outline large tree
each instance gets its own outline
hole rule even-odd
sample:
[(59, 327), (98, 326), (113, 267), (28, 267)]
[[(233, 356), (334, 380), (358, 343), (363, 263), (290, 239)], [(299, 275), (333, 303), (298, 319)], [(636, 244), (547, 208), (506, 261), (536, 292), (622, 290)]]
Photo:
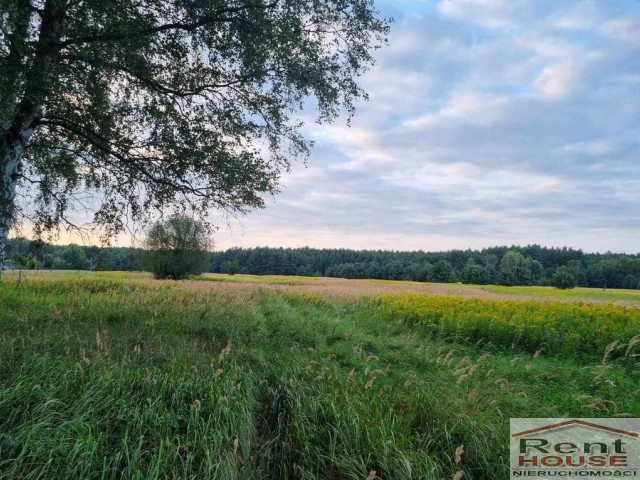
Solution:
[(30, 199), (28, 212), (39, 233), (66, 221), (65, 213), (77, 192), (93, 191), (94, 222), (111, 235), (123, 229), (125, 218), (141, 219), (151, 210), (173, 208), (204, 214), (213, 208), (239, 213), (263, 205), (263, 193), (276, 193), (280, 175), (294, 159), (308, 155), (309, 142), (300, 134), (302, 124), (296, 114), (309, 98), (314, 99), (319, 121), (331, 121), (344, 110), (351, 114), (356, 100), (366, 95), (356, 80), (372, 63), (372, 50), (385, 42), (389, 23), (380, 17), (371, 0), (0, 0), (0, 258), (4, 251), (9, 228), (23, 202), (16, 202), (16, 194), (22, 192)]

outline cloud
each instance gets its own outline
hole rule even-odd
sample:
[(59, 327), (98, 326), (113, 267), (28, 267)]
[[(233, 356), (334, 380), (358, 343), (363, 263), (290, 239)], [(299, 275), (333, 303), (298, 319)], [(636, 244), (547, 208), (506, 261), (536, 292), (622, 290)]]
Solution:
[(579, 72), (579, 65), (573, 61), (567, 60), (545, 67), (539, 76), (533, 82), (534, 87), (541, 97), (554, 100), (561, 99), (575, 92), (580, 77)]
[(405, 123), (406, 127), (414, 129), (434, 125), (440, 122), (447, 121), (452, 121), (466, 123), (481, 126), (489, 126), (497, 122), (503, 117), (504, 111), (507, 105), (507, 100), (501, 96), (481, 94), (471, 92), (455, 92), (446, 106), (434, 113), (423, 115), (415, 119), (411, 119)]
[(490, 28), (497, 28), (509, 26), (511, 22), (509, 14), (511, 10), (513, 1), (501, 0), (442, 0), (437, 7), (439, 12), (444, 15), (455, 19), (466, 20), (472, 20), (483, 26)]
[(598, 23), (601, 14), (597, 4), (592, 0), (586, 0), (578, 2), (550, 15), (548, 20), (551, 25), (556, 28), (568, 30), (583, 30), (591, 28)]
[(597, 140), (599, 141), (594, 141), (565, 145), (561, 150), (562, 152), (574, 154), (581, 154), (595, 156), (609, 155), (615, 153), (615, 146), (611, 141), (605, 140)]
[(604, 22), (600, 28), (600, 31), (604, 34), (615, 39), (634, 45), (636, 49), (640, 49), (640, 18), (624, 17), (617, 17)]

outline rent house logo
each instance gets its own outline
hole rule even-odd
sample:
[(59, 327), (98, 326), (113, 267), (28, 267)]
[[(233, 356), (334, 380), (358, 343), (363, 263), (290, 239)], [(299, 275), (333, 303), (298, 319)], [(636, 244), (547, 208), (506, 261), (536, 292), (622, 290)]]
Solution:
[(517, 418), (510, 421), (510, 449), (511, 479), (526, 478), (542, 479), (555, 477), (566, 478), (584, 477), (589, 478), (635, 478), (640, 477), (640, 418), (586, 419), (561, 419)]

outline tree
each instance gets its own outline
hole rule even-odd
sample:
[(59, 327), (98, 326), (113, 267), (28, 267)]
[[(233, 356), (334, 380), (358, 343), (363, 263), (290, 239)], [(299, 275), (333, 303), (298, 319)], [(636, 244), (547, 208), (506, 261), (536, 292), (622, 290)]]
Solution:
[(36, 262), (32, 253), (29, 253), (27, 257), (26, 263), (25, 265), (26, 269), (31, 270), (35, 270), (36, 268)]
[(442, 283), (451, 283), (456, 281), (455, 272), (452, 266), (447, 260), (441, 260), (436, 263), (433, 269), (432, 276), (432, 281)]
[(68, 268), (74, 270), (82, 270), (86, 268), (87, 262), (87, 258), (84, 249), (76, 245), (71, 245), (62, 253), (62, 258), (66, 263)]
[(155, 279), (171, 279), (178, 280), (187, 278), (191, 275), (199, 274), (207, 270), (209, 263), (209, 250), (211, 246), (206, 227), (203, 223), (185, 215), (174, 215), (165, 220), (156, 222), (149, 230), (141, 257), (143, 267), (154, 274)]
[(510, 250), (505, 253), (500, 262), (500, 268), (498, 278), (499, 283), (503, 285), (529, 285), (539, 281), (542, 277), (544, 270), (541, 263), (530, 257), (525, 257), (520, 253), (514, 250)]
[(552, 276), (551, 285), (557, 288), (562, 290), (575, 288), (576, 284), (576, 280), (574, 276), (570, 273), (566, 267), (558, 267)]
[(491, 279), (491, 272), (487, 268), (480, 265), (472, 264), (467, 264), (464, 268), (461, 273), (461, 282), (467, 284), (477, 284), (481, 285), (490, 283)]
[(227, 267), (227, 273), (232, 276), (240, 272), (240, 267), (238, 262), (234, 260), (235, 261), (230, 262), (228, 266)]
[(35, 199), (32, 218), (38, 234), (70, 220), (64, 215), (79, 189), (97, 190), (100, 202), (92, 218), (108, 237), (124, 229), (125, 219), (144, 220), (149, 210), (177, 209), (203, 216), (212, 207), (236, 213), (264, 206), (264, 193), (277, 193), (281, 173), (289, 168), (291, 160), (307, 156), (310, 144), (301, 134), (302, 122), (294, 117), (307, 97), (315, 97), (319, 122), (333, 121), (342, 109), (352, 115), (356, 101), (366, 96), (356, 79), (373, 64), (372, 50), (385, 43), (390, 23), (380, 17), (371, 0), (82, 0), (0, 0), (0, 251), (3, 258), (8, 231), (16, 216), (16, 192), (26, 187)]

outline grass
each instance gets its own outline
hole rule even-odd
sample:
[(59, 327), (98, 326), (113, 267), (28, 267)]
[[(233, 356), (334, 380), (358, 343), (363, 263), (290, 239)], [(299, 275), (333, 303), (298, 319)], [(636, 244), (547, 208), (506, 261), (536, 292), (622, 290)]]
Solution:
[(534, 286), (530, 287), (510, 287), (494, 285), (481, 287), (492, 292), (507, 294), (529, 294), (539, 296), (550, 296), (562, 298), (570, 298), (585, 299), (600, 298), (612, 300), (640, 300), (640, 290), (612, 289), (605, 289), (578, 287), (566, 290), (559, 290), (554, 288)]
[[(423, 321), (437, 305), (400, 295), (402, 311), (389, 297), (325, 296), (323, 287), (258, 281), (234, 281), (155, 282), (142, 274), (77, 274), (68, 272), (25, 276), (19, 284), (12, 274), (0, 287), (0, 478), (36, 479), (183, 478), (250, 479), (366, 479), (373, 470), (376, 479), (451, 479), (458, 470), (471, 479), (508, 479), (508, 426), (510, 417), (583, 417), (640, 416), (640, 379), (637, 362), (640, 344), (630, 345), (638, 310), (623, 309), (630, 317), (624, 322), (599, 310), (619, 307), (526, 302), (478, 303), (502, 318), (513, 309), (523, 308), (523, 322), (541, 312), (573, 319), (600, 333), (604, 321), (625, 326), (617, 344), (585, 355), (569, 356), (560, 343), (541, 345), (510, 342), (503, 332), (488, 328), (477, 342), (472, 322), (468, 331), (435, 330)], [(479, 316), (464, 300), (443, 298), (437, 307), (457, 318)], [(459, 444), (466, 449), (459, 464), (454, 453)]]

